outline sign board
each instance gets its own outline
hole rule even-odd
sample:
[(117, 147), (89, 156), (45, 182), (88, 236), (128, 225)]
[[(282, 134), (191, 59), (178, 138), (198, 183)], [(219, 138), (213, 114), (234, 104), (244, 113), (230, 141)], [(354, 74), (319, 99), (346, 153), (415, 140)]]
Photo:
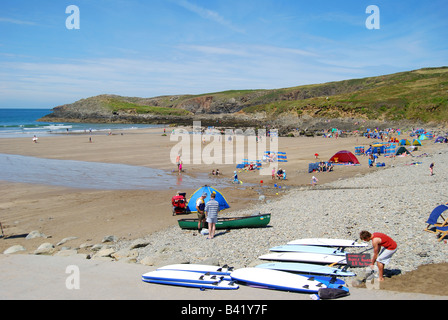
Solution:
[(352, 267), (365, 267), (371, 265), (371, 259), (370, 254), (363, 254), (347, 253), (346, 256), (347, 265), (351, 266)]

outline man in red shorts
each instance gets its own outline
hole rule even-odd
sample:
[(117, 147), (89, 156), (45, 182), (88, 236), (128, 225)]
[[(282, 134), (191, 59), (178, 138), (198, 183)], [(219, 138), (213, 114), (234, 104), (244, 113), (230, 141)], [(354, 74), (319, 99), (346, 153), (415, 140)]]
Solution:
[[(386, 235), (382, 233), (371, 233), (367, 231), (361, 231), (360, 235), (360, 239), (364, 241), (372, 241), (374, 252), (371, 262), (372, 268), (376, 261), (379, 272), (379, 281), (384, 281), (383, 273), (384, 275), (384, 266), (389, 263), (390, 259), (397, 250), (397, 244), (393, 239)], [(382, 246), (384, 248), (381, 250)]]

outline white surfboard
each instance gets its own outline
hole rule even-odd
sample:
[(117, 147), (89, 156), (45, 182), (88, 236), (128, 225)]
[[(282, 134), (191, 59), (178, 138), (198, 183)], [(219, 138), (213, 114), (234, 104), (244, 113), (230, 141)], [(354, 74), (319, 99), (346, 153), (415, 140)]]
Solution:
[(230, 275), (234, 268), (226, 265), (220, 267), (220, 266), (205, 265), (197, 264), (172, 264), (174, 265), (169, 265), (158, 268), (157, 270), (170, 270), (185, 271), (203, 273), (209, 273), (213, 275)]
[(331, 264), (335, 263), (340, 264), (346, 264), (346, 260), (344, 256), (332, 255), (321, 254), (317, 253), (295, 252), (282, 252), (280, 253), (273, 253), (260, 256), (259, 259), (265, 260), (278, 261), (303, 262), (317, 263), (326, 264)]
[(333, 248), (321, 246), (303, 245), (291, 245), (286, 245), (278, 246), (271, 248), (270, 247), (270, 251), (275, 252), (305, 252), (312, 253), (331, 254), (336, 255), (345, 256), (346, 253), (340, 250)]
[(316, 280), (312, 280), (308, 277), (298, 275), (287, 272), (269, 269), (257, 268), (244, 268), (236, 270), (231, 273), (231, 277), (238, 282), (253, 286), (270, 289), (299, 292), (316, 293), (319, 289), (328, 287), (324, 284)]
[(289, 262), (271, 262), (273, 263), (268, 263), (257, 265), (256, 268), (263, 268), (298, 273), (315, 274), (319, 275), (336, 276), (346, 277), (351, 276), (357, 276), (353, 272), (331, 267), (320, 265), (307, 263)]
[(307, 245), (320, 246), (341, 247), (365, 247), (369, 244), (365, 243), (360, 243), (353, 240), (339, 239), (316, 238), (308, 238), (306, 239), (299, 239), (289, 242), (288, 241), (288, 245)]
[[(169, 270), (157, 270), (155, 271), (149, 272), (142, 275), (142, 280), (152, 280), (167, 281), (201, 283), (215, 283), (224, 280), (225, 275), (216, 275), (206, 274), (194, 272), (185, 271)], [(227, 274), (227, 280), (231, 280)]]

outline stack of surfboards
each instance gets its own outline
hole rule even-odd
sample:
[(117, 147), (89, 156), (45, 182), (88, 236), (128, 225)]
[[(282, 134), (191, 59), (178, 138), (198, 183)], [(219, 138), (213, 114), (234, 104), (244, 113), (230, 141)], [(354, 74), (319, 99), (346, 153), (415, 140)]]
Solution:
[(270, 269), (279, 270), (297, 273), (326, 275), (339, 276), (354, 276), (355, 274), (346, 270), (327, 266), (325, 264), (331, 264), (346, 265), (345, 253), (345, 248), (350, 247), (364, 247), (368, 245), (349, 240), (339, 239), (310, 238), (312, 239), (300, 239), (289, 242), (285, 245), (276, 247), (269, 249), (272, 253), (260, 256), (259, 259), (273, 261), (272, 263), (261, 264), (255, 267)]
[(239, 288), (238, 283), (261, 288), (308, 293), (316, 293), (323, 288), (335, 288), (348, 291), (344, 281), (336, 278), (336, 276), (354, 276), (354, 273), (342, 269), (326, 266), (321, 264), (346, 264), (344, 248), (349, 247), (363, 247), (367, 245), (348, 240), (315, 238), (317, 239), (303, 239), (292, 241), (285, 245), (269, 249), (272, 253), (258, 257), (263, 260), (270, 260), (275, 262), (261, 264), (253, 268), (243, 268), (234, 270), (226, 265), (221, 267), (196, 264), (178, 264), (166, 266), (142, 275), (142, 281), (160, 284), (218, 290), (234, 290)]
[(269, 269), (257, 268), (243, 268), (234, 270), (225, 266), (221, 267), (191, 264), (180, 264), (166, 266), (142, 275), (142, 281), (152, 283), (197, 288), (201, 289), (226, 290), (232, 290), (240, 288), (237, 282), (251, 286), (261, 288), (306, 293), (317, 293), (320, 288), (339, 288), (349, 291), (344, 285), (343, 281), (328, 277), (298, 275), (287, 272)]

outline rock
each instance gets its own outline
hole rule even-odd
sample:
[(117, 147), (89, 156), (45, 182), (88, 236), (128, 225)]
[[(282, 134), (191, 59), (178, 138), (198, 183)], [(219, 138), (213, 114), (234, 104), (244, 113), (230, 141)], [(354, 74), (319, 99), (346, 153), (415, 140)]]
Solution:
[(93, 251), (98, 251), (100, 250), (105, 246), (100, 244), (96, 244), (92, 246), (91, 249)]
[(138, 256), (138, 251), (134, 249), (130, 250), (126, 249), (121, 249), (123, 250), (120, 250), (111, 254), (111, 256), (117, 260), (128, 258), (136, 259)]
[(46, 235), (42, 233), (37, 230), (33, 230), (35, 231), (32, 231), (27, 235), (25, 239), (28, 240), (37, 238), (41, 237), (43, 238), (47, 238), (47, 236)]
[(15, 245), (7, 249), (2, 253), (5, 254), (12, 254), (23, 251), (27, 251), (26, 250), (23, 246), (19, 245)]
[(97, 252), (93, 257), (93, 258), (104, 257), (111, 257), (112, 254), (115, 253), (115, 250), (111, 248), (105, 248), (107, 249), (102, 249)]
[(117, 237), (113, 235), (109, 235), (109, 236), (104, 237), (102, 241), (102, 243), (111, 242), (115, 242), (117, 241)]
[(66, 243), (68, 241), (74, 240), (79, 238), (77, 237), (68, 237), (61, 240), (61, 241), (56, 244), (56, 246), (59, 246)]
[(50, 255), (54, 253), (55, 249), (54, 250), (54, 245), (50, 243), (44, 243), (40, 245), (34, 252), (35, 255)]
[(133, 241), (129, 248), (130, 249), (142, 248), (147, 246), (151, 243), (150, 242), (143, 239), (137, 239)]

